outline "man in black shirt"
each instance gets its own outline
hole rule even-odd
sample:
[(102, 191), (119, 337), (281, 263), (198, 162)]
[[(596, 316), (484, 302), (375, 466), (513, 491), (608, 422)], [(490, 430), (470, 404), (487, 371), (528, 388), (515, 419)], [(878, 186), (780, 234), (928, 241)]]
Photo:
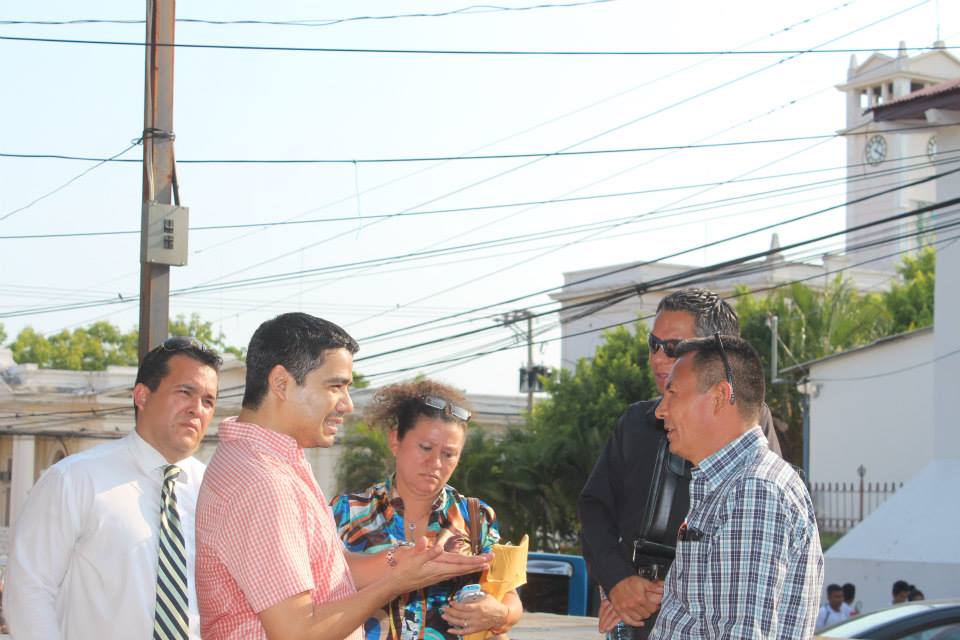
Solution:
[[(578, 513), (581, 524), (583, 553), (592, 578), (598, 582), (608, 596), (600, 611), (600, 630), (605, 631), (619, 619), (631, 625), (634, 640), (647, 638), (659, 605), (663, 579), (672, 561), (676, 532), (689, 508), (689, 463), (669, 453), (661, 420), (655, 417), (658, 399), (633, 403), (620, 418), (579, 497)], [(675, 292), (661, 300), (649, 339), (649, 362), (658, 389), (661, 393), (675, 361), (674, 350), (681, 340), (709, 336), (718, 331), (724, 335), (739, 335), (739, 322), (734, 310), (714, 293), (703, 289), (688, 289)], [(764, 404), (760, 424), (772, 451), (782, 453), (769, 410)]]

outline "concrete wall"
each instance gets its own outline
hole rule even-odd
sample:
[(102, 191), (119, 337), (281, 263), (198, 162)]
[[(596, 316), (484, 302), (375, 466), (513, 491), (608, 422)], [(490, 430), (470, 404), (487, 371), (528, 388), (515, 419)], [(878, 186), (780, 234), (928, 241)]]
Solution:
[[(810, 380), (818, 390), (810, 402), (810, 482), (853, 482), (858, 480), (857, 469), (860, 464), (867, 468), (867, 482), (901, 482), (907, 480), (933, 459), (934, 445), (932, 389), (933, 368), (930, 364), (933, 351), (933, 331), (925, 330), (815, 364), (811, 367)], [(898, 371), (919, 363), (927, 363), (904, 371)], [(894, 371), (899, 373), (862, 379)]]
[[(937, 406), (935, 415), (937, 426), (937, 455), (944, 458), (960, 458), (960, 429), (958, 425), (956, 399), (960, 383), (960, 297), (960, 240), (938, 245), (936, 270), (937, 274), (935, 296), (935, 352), (938, 358), (934, 365), (936, 374), (934, 389)], [(960, 149), (960, 111), (946, 111), (932, 110), (927, 112), (927, 116), (933, 123), (946, 125), (938, 129), (938, 140), (944, 149)], [(938, 202), (960, 197), (960, 174), (955, 173), (938, 179)], [(956, 228), (940, 232), (940, 238), (959, 235)], [(941, 173), (948, 171), (948, 167), (941, 167)], [(954, 206), (952, 210), (957, 211), (960, 207)]]

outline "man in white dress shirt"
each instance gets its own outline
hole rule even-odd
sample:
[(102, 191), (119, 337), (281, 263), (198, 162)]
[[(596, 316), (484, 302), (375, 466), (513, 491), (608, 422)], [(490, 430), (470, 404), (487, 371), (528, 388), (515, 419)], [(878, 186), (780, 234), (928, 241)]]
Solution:
[(158, 550), (161, 534), (161, 491), (168, 465), (176, 464), (180, 471), (171, 480), (185, 546), (189, 629), (181, 629), (177, 637), (200, 638), (194, 581), (194, 517), (196, 501), (205, 466), (193, 456), (214, 414), (221, 358), (192, 338), (174, 337), (148, 353), (141, 364), (133, 392), (136, 428), (127, 437), (69, 456), (50, 468), (34, 486), (14, 526), (5, 584), (4, 612), (15, 640), (145, 640), (154, 637), (155, 609), (158, 605)]

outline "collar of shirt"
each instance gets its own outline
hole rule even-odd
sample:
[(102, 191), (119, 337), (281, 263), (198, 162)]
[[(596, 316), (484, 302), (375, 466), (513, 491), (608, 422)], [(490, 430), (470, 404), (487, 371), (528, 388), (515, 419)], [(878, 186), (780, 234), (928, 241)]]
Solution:
[[(129, 448), (136, 465), (144, 475), (155, 478), (162, 483), (164, 475), (164, 468), (170, 464), (161, 453), (140, 436), (135, 429), (127, 436)], [(181, 474), (177, 479), (177, 483), (189, 482), (192, 466), (184, 463), (188, 458), (175, 463), (181, 470)]]
[(303, 450), (293, 437), (263, 427), (252, 423), (241, 422), (234, 416), (224, 420), (219, 427), (218, 436), (223, 441), (244, 441), (257, 451), (280, 459), (290, 463), (300, 463), (305, 459)]
[(713, 491), (722, 484), (728, 478), (741, 468), (752, 452), (762, 444), (763, 438), (761, 428), (757, 426), (750, 429), (738, 438), (703, 460), (697, 466), (692, 469), (692, 478), (699, 483), (705, 483), (709, 491)]

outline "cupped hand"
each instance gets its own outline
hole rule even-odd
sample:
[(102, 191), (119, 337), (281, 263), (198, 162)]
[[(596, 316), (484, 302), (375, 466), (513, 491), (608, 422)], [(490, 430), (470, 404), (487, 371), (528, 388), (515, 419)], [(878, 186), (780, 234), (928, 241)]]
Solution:
[(407, 592), (440, 582), (454, 577), (482, 571), (488, 568), (493, 554), (484, 554), (476, 556), (466, 556), (444, 551), (441, 545), (428, 546), (427, 538), (420, 538), (415, 547), (399, 550), (397, 554), (397, 576)]
[(484, 594), (485, 597), (467, 602), (451, 602), (445, 606), (442, 617), (450, 626), (450, 633), (461, 635), (501, 628), (506, 624), (509, 613), (508, 607), (489, 594)]
[(633, 626), (642, 626), (642, 622), (658, 610), (663, 593), (663, 581), (654, 582), (637, 576), (628, 576), (612, 588), (608, 594), (609, 600), (616, 612), (624, 621)]

